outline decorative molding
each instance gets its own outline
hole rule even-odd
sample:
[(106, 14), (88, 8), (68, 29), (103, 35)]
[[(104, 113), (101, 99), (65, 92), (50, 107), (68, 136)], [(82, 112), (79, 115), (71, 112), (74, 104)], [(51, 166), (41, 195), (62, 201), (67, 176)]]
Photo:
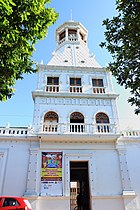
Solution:
[(90, 99), (86, 98), (88, 99), (82, 98), (55, 98), (51, 97), (53, 98), (46, 98), (45, 100), (45, 98), (40, 101), (40, 104), (47, 104), (51, 105), (49, 104), (62, 105), (85, 105), (94, 106), (92, 105), (99, 106), (109, 106), (111, 105), (111, 101), (107, 99), (102, 99), (88, 98)]

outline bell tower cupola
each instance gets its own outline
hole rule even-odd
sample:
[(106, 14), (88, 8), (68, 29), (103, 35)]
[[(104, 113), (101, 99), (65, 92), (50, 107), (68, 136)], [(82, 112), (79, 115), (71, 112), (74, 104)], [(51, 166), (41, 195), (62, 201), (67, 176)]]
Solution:
[(63, 23), (63, 24), (59, 26), (56, 30), (56, 48), (52, 55), (52, 57), (48, 64), (48, 65), (63, 66), (68, 66), (87, 67), (92, 67), (99, 68), (101, 67), (96, 60), (94, 56), (89, 53), (89, 50), (87, 42), (88, 31), (87, 30), (80, 22), (76, 22), (72, 20), (71, 21)]
[(88, 32), (82, 24), (78, 22), (71, 21), (69, 22), (65, 22), (64, 24), (57, 28), (56, 33), (56, 41), (58, 46), (59, 46), (66, 43), (74, 43), (78, 44), (80, 42), (84, 44), (88, 43), (87, 42), (87, 36)]

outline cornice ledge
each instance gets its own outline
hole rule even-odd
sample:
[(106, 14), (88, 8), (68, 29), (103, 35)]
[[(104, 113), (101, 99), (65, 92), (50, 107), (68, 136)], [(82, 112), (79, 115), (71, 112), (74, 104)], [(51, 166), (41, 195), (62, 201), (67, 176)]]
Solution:
[(135, 198), (137, 196), (135, 192), (136, 191), (130, 190), (126, 191), (128, 190), (124, 190), (122, 194), (122, 197), (125, 198)]
[(118, 144), (121, 143), (126, 143), (124, 144), (129, 143), (127, 144), (132, 143), (140, 143), (140, 136), (138, 137), (134, 136), (136, 137), (132, 136), (126, 137), (120, 136), (118, 139)]
[(93, 71), (97, 70), (95, 71), (99, 71), (103, 72), (101, 71), (107, 72), (106, 68), (104, 67), (92, 67), (86, 66), (88, 67), (84, 66), (83, 67), (79, 66), (65, 66), (61, 65), (63, 66), (59, 65), (60, 66), (56, 65), (52, 65), (46, 64), (47, 65), (43, 64), (39, 64), (37, 65), (39, 68), (39, 70), (75, 70), (79, 71), (77, 70), (82, 71), (83, 69), (83, 71), (87, 70), (86, 71), (90, 70), (89, 71), (95, 70)]
[(117, 198), (121, 199), (122, 197), (122, 195), (96, 195), (92, 196), (92, 199), (119, 199)]
[(115, 99), (120, 95), (118, 94), (113, 93), (107, 94), (87, 94), (81, 93), (83, 94), (78, 93), (78, 94), (66, 92), (53, 93), (49, 93), (39, 90), (35, 90), (37, 91), (32, 91), (32, 94), (33, 98), (36, 96), (44, 97), (48, 96), (46, 97), (62, 98), (82, 98), (80, 97), (85, 98), (90, 98), (99, 99), (97, 98), (102, 99), (102, 98), (105, 99)]

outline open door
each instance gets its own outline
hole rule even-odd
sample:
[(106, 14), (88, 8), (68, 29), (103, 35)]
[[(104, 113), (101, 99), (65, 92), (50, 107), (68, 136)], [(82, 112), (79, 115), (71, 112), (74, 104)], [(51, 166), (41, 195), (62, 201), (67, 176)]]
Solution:
[(90, 206), (89, 185), (89, 180), (88, 165), (88, 161), (71, 161), (70, 164), (70, 200), (70, 210), (90, 210)]

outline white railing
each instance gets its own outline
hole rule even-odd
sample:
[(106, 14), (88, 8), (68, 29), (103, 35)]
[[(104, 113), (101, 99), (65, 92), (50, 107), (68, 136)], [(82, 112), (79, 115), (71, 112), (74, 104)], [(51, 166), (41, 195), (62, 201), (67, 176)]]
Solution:
[(70, 92), (75, 93), (82, 93), (82, 86), (70, 86)]
[(59, 92), (59, 85), (47, 85), (46, 88), (46, 92)]
[(103, 87), (93, 87), (93, 93), (98, 94), (102, 94), (106, 93), (105, 89), (107, 88)]
[(78, 123), (71, 123), (65, 124), (61, 123), (57, 123), (55, 124), (44, 124), (43, 127), (43, 132), (48, 133), (54, 133), (67, 134), (71, 133), (80, 134), (99, 134), (97, 133), (104, 134), (116, 134), (117, 132), (116, 126), (112, 124), (96, 124)]
[(85, 128), (87, 128), (85, 124), (76, 123), (78, 124), (76, 124), (72, 123), (67, 126), (68, 130), (68, 132), (73, 133), (86, 133), (87, 131), (87, 129)]
[(68, 40), (71, 41), (77, 41), (78, 39), (78, 37), (76, 35), (72, 34), (68, 36)]
[(140, 137), (140, 130), (127, 130), (129, 131), (125, 130), (127, 131), (122, 131), (121, 134), (122, 136), (127, 137)]
[(14, 128), (10, 127), (1, 127), (0, 130), (0, 135), (5, 135), (5, 136), (9, 135), (16, 136), (24, 136), (28, 135), (32, 133), (32, 129), (31, 128), (21, 127), (22, 128), (18, 127), (12, 127)]
[(116, 126), (112, 124), (96, 124), (96, 131), (94, 132), (99, 133), (116, 133)]
[(58, 130), (59, 126), (59, 124), (44, 124), (43, 129), (44, 132), (50, 133), (59, 132), (59, 128)]

